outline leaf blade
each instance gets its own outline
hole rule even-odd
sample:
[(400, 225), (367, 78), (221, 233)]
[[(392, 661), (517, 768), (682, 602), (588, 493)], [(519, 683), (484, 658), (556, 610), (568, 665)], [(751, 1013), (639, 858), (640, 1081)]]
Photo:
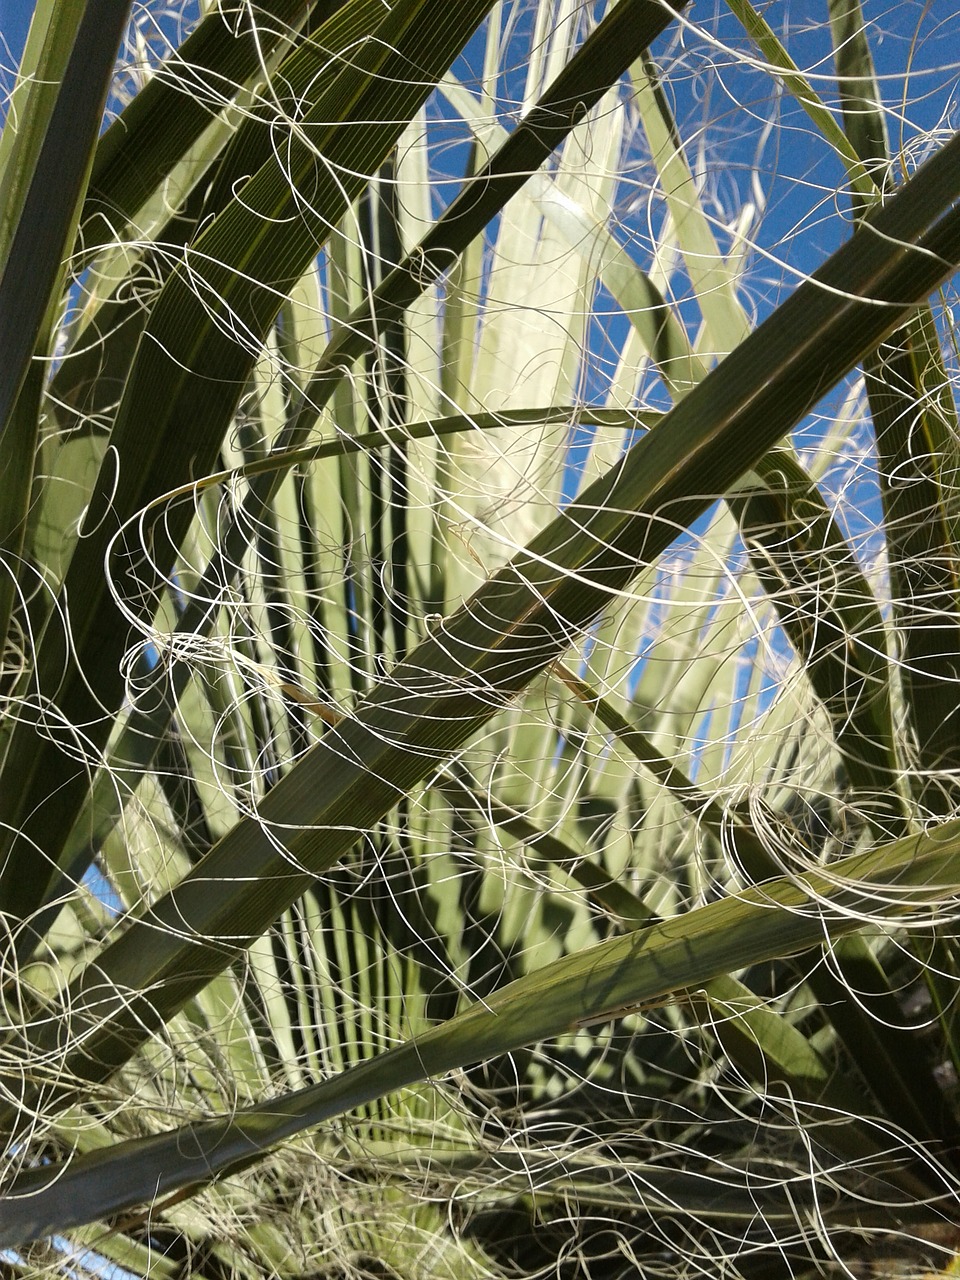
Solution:
[[(371, 824), (533, 678), (636, 572), (639, 564), (670, 544), (678, 523), (687, 524), (710, 503), (709, 490), (734, 483), (880, 335), (898, 323), (960, 260), (960, 141), (958, 134), (887, 206), (632, 450), (621, 465), (595, 483), (406, 660), (291, 770), (263, 800), (257, 821), (247, 819), (226, 836), (188, 877), (113, 943), (69, 990), (74, 1028), (86, 1027), (69, 1069), (79, 1078), (101, 1078), (130, 1057), (140, 1043), (274, 919)], [(671, 510), (668, 524), (657, 517), (664, 508)]]
[[(12, 1246), (167, 1195), (255, 1161), (269, 1146), (390, 1092), (457, 1068), (564, 1034), (580, 1026), (671, 1001), (679, 992), (694, 991), (731, 972), (774, 957), (797, 953), (860, 928), (857, 905), (877, 887), (912, 894), (916, 907), (955, 894), (960, 884), (960, 820), (925, 834), (838, 861), (827, 873), (812, 872), (768, 884), (571, 955), (517, 980), (421, 1035), (318, 1084), (216, 1120), (201, 1121), (175, 1131), (97, 1151), (66, 1166), (36, 1169), (21, 1176), (0, 1202), (0, 1245)], [(718, 1007), (739, 999), (739, 987), (723, 979), (713, 993)], [(895, 898), (885, 907), (894, 917), (907, 908)], [(814, 1076), (827, 1084), (821, 1065), (810, 1063)], [(792, 1038), (782, 1046), (788, 1054), (797, 1047)], [(763, 1018), (751, 1001), (751, 1016)]]

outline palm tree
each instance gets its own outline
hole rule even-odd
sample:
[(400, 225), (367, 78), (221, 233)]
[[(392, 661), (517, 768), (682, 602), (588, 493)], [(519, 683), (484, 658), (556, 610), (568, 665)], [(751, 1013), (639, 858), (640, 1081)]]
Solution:
[[(958, 1154), (955, 892), (960, 870), (958, 682), (956, 337), (948, 283), (960, 260), (960, 138), (935, 129), (891, 141), (858, 0), (830, 0), (828, 25), (838, 102), (746, 0), (706, 18), (652, 0), (512, 6), (489, 0), (264, 0), (183, 23), (119, 0), (39, 0), (0, 140), (0, 409), (3, 671), (0, 909), (4, 927), (2, 1114), (8, 1162), (0, 1225), (8, 1273), (228, 1277), (843, 1274), (879, 1255), (912, 1275), (948, 1266), (955, 1248)], [(831, 179), (833, 252), (775, 307), (760, 295), (761, 208), (716, 185), (710, 114), (685, 138), (686, 69), (717, 89), (725, 49), (755, 85), (776, 78), (787, 130), (801, 118)]]

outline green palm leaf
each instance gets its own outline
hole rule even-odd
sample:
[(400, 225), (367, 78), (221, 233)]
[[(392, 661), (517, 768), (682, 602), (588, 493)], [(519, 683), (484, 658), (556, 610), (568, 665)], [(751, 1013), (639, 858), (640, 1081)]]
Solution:
[(817, 397), (830, 377), (838, 377), (960, 260), (960, 218), (953, 206), (960, 139), (954, 139), (843, 249), (634, 448), (627, 464), (598, 481), (373, 690), (354, 715), (335, 728), (262, 800), (257, 819), (238, 824), (176, 888), (129, 928), (70, 989), (73, 1027), (86, 1023), (80, 1054), (70, 1060), (70, 1075), (98, 1079), (126, 1061), (135, 1048), (253, 940), (370, 826), (552, 660), (634, 574), (641, 559), (650, 559), (671, 542), (673, 526), (657, 518), (664, 509), (685, 524), (707, 507), (698, 478), (709, 475), (711, 486), (728, 487), (775, 442)]
[[(905, 15), (863, 15), (856, 0), (833, 0), (818, 29), (739, 1), (711, 13), (637, 0), (524, 4), (276, 0), (190, 15), (137, 7), (109, 82), (119, 7), (83, 67), (73, 37), (97, 10), (40, 0), (0, 143), (0, 255), (28, 310), (3, 313), (12, 341), (1, 473), (0, 900), (4, 929), (0, 1056), (7, 1167), (0, 1201), (3, 1268), (16, 1275), (335, 1276), (766, 1275), (859, 1274), (879, 1244), (919, 1275), (949, 1264), (957, 1126), (954, 770), (956, 343), (948, 280), (960, 257), (959, 141), (931, 122), (948, 101), (929, 72), (943, 45), (916, 37), (897, 81), (898, 156), (889, 162), (887, 95)], [(830, 203), (848, 186), (857, 234), (811, 278), (818, 245), (848, 238)], [(27, 217), (46, 183), (50, 220)], [(99, 135), (98, 94), (116, 120)], [(72, 101), (81, 129), (60, 127)]]
[(23, 1177), (0, 1206), (0, 1244), (16, 1244), (111, 1214), (159, 1195), (166, 1195), (256, 1159), (265, 1149), (303, 1129), (426, 1078), (600, 1021), (640, 1011), (705, 985), (711, 1002), (740, 999), (735, 983), (720, 983), (714, 996), (711, 980), (762, 960), (806, 950), (828, 936), (834, 939), (861, 926), (855, 907), (874, 889), (891, 894), (885, 915), (934, 906), (954, 891), (960, 872), (960, 826), (954, 822), (928, 837), (913, 837), (836, 864), (828, 873), (808, 873), (793, 880), (779, 880), (687, 914), (683, 921), (657, 923), (556, 962), (505, 987), (452, 1019), (424, 1031), (415, 1039), (285, 1099), (275, 1099), (220, 1120), (199, 1122), (177, 1131), (123, 1144), (76, 1161), (65, 1170), (36, 1169)]
[[(118, 706), (123, 693), (119, 661), (127, 643), (127, 621), (111, 605), (101, 565), (117, 532), (150, 499), (182, 484), (191, 471), (209, 471), (254, 360), (254, 351), (234, 338), (246, 332), (252, 345), (265, 335), (280, 306), (279, 288), (293, 284), (319, 249), (331, 224), (365, 183), (363, 166), (382, 160), (430, 89), (422, 50), (430, 31), (429, 53), (439, 76), (490, 5), (480, 1), (440, 20), (424, 2), (399, 5), (365, 47), (365, 56), (345, 66), (323, 96), (305, 112), (289, 158), (270, 160), (193, 247), (156, 302), (111, 433), (111, 448), (85, 521), (91, 532), (76, 548), (62, 592), (72, 603), (72, 642), (78, 665), (67, 682), (61, 679), (65, 638), (56, 624), (49, 629), (37, 660), (37, 688), (59, 687), (58, 707), (69, 723), (91, 725), (85, 736), (93, 748), (110, 730), (98, 708)], [(54, 860), (86, 790), (86, 772), (24, 719), (11, 744), (8, 767), (22, 780), (8, 816), (19, 833), (5, 863), (0, 895), (7, 912), (24, 919), (40, 902), (51, 878), (51, 864), (36, 866), (34, 843)], [(163, 537), (150, 550), (148, 575), (158, 589), (192, 518), (191, 508), (181, 507), (165, 519)], [(57, 817), (38, 805), (37, 794), (53, 785), (60, 798)], [(135, 551), (120, 544), (112, 553), (119, 566)], [(129, 570), (120, 568), (117, 587), (129, 579)], [(205, 369), (217, 369), (215, 380), (204, 376)], [(302, 217), (299, 206), (316, 211)]]

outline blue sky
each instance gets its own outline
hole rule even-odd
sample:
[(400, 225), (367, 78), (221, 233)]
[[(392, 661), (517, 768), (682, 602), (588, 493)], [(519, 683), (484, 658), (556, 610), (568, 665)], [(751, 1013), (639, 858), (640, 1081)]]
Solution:
[(0, 57), (5, 67), (9, 67), (17, 63), (25, 41), (33, 8), (32, 0), (0, 0), (0, 29), (5, 47)]

